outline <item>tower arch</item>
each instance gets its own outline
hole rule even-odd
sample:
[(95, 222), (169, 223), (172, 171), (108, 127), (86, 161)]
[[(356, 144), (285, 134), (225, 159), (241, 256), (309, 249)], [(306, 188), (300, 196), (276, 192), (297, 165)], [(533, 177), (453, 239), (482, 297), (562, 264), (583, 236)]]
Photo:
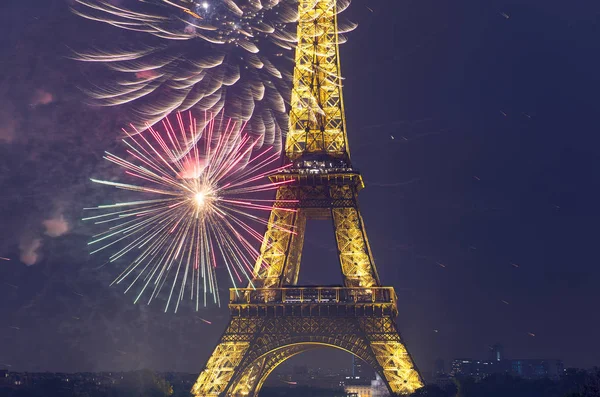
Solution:
[[(280, 365), (291, 358), (305, 352), (321, 348), (331, 348), (338, 349), (357, 357), (366, 362), (372, 361), (370, 356), (363, 354), (360, 355), (344, 347), (343, 341), (337, 341), (319, 342), (315, 341), (295, 342), (283, 345), (275, 348), (263, 354), (255, 360), (240, 370), (239, 376), (233, 378), (231, 385), (231, 396), (257, 396), (266, 380), (273, 371)], [(381, 376), (384, 375), (379, 371), (375, 371)], [(368, 364), (373, 365), (373, 363)]]
[[(238, 383), (236, 383), (233, 390), (240, 392), (245, 391), (248, 396), (258, 396), (266, 380), (277, 367), (293, 357), (306, 352), (318, 349), (337, 349), (359, 358), (364, 361), (369, 357), (362, 357), (340, 346), (328, 343), (316, 342), (308, 342), (304, 343), (294, 343), (279, 347), (264, 354), (255, 362), (262, 363), (262, 370), (259, 377), (257, 377), (253, 388), (245, 388), (244, 379), (252, 379), (251, 373), (253, 366), (249, 366), (241, 375)], [(233, 395), (243, 394), (234, 392)], [(380, 376), (383, 374), (377, 372)]]

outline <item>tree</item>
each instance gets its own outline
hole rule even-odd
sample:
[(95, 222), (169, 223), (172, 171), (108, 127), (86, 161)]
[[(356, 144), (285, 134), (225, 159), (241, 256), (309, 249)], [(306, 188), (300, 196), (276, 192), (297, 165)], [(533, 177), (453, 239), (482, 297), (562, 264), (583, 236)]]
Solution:
[(410, 397), (454, 397), (456, 394), (456, 388), (452, 387), (442, 389), (438, 386), (433, 384), (429, 384), (415, 391)]
[(582, 397), (600, 397), (600, 367), (596, 367), (588, 372), (585, 381), (581, 394)]

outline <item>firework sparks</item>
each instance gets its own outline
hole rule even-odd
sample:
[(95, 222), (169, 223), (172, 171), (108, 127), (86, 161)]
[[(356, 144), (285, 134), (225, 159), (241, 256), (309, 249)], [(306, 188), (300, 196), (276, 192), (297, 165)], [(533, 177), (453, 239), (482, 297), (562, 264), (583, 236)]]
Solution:
[[(258, 142), (248, 135), (240, 134), (234, 121), (206, 116), (207, 121), (201, 131), (196, 128), (197, 123), (190, 113), (185, 118), (178, 112), (174, 129), (169, 119), (163, 120), (161, 132), (150, 126), (146, 132), (129, 133), (124, 142), (127, 147), (127, 159), (107, 152), (104, 158), (124, 169), (127, 181), (110, 181), (91, 179), (97, 183), (133, 192), (136, 199), (86, 209), (99, 212), (83, 219), (110, 226), (107, 230), (95, 236), (89, 244), (95, 253), (109, 249), (114, 250), (109, 261), (115, 262), (128, 255), (135, 256), (113, 283), (128, 282), (126, 292), (137, 286), (136, 303), (146, 291), (149, 295), (148, 303), (164, 292), (167, 297), (165, 311), (174, 303), (176, 312), (184, 296), (189, 296), (195, 303), (197, 309), (208, 302), (208, 294), (219, 305), (216, 269), (218, 265), (226, 269), (234, 286), (251, 280), (258, 255), (257, 245), (262, 242), (262, 235), (253, 229), (252, 225), (266, 225), (266, 221), (257, 212), (271, 210), (273, 201), (261, 197), (263, 192), (275, 190), (281, 183), (260, 182), (267, 174), (287, 167), (272, 169), (281, 154), (272, 148), (253, 152)], [(190, 149), (188, 142), (194, 142)]]
[(202, 321), (207, 324), (212, 325), (212, 322), (203, 318), (196, 316), (196, 318)]
[[(291, 52), (296, 44), (297, 2), (292, 0), (221, 0), (199, 1), (155, 0), (125, 2), (114, 4), (105, 0), (75, 0), (72, 12), (84, 18), (119, 28), (149, 35), (142, 46), (135, 47), (134, 35), (127, 49), (117, 49), (112, 42), (103, 50), (76, 51), (75, 58), (82, 61), (103, 63), (116, 72), (117, 78), (89, 89), (88, 94), (95, 104), (110, 106), (129, 104), (141, 122), (153, 124), (172, 112), (193, 109), (216, 114), (223, 109), (226, 117), (249, 121), (250, 130), (263, 138), (266, 145), (279, 145), (288, 125), (283, 94), (287, 96), (290, 75), (280, 72), (280, 61), (273, 63), (274, 59), (291, 59)], [(354, 29), (357, 24), (340, 22), (339, 33), (341, 42), (345, 41), (343, 34)], [(342, 0), (335, 6), (338, 13), (349, 6), (349, 0)], [(319, 13), (306, 13), (317, 25)], [(282, 50), (290, 55), (282, 58)]]

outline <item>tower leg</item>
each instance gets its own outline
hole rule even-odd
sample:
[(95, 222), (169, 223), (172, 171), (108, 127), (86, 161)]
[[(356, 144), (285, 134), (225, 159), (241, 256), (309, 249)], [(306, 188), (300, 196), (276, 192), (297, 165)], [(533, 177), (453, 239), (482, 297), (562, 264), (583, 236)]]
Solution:
[(386, 317), (382, 318), (363, 318), (360, 320), (362, 329), (365, 335), (371, 350), (376, 358), (378, 364), (380, 375), (385, 381), (390, 391), (396, 394), (410, 394), (424, 385), (418, 372), (413, 360), (402, 341), (396, 325), (392, 318)]
[(347, 287), (368, 287), (380, 285), (362, 219), (358, 207), (356, 189), (352, 186), (346, 185), (344, 186), (331, 186), (330, 194), (333, 202), (339, 204), (332, 207), (331, 212), (333, 220), (338, 251), (344, 282)]
[(251, 320), (247, 318), (237, 317), (232, 317), (228, 326), (192, 389), (192, 393), (197, 397), (219, 396), (225, 391), (231, 380), (249, 349), (253, 338), (261, 324), (261, 320), (255, 319)]
[[(297, 281), (299, 265), (303, 242), (306, 217), (299, 211), (295, 209), (278, 207), (274, 206), (270, 214), (267, 229), (265, 233), (257, 262), (254, 271), (253, 287), (261, 288), (279, 287), (283, 284), (291, 284)], [(277, 191), (276, 202), (285, 203), (297, 199), (298, 189), (294, 187), (280, 186)]]

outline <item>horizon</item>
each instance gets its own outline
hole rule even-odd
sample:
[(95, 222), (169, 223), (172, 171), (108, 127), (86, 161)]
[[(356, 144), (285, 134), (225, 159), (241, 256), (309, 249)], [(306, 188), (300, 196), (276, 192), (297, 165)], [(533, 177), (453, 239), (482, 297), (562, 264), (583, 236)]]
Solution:
[[(597, 336), (600, 268), (595, 265), (595, 232), (600, 216), (600, 136), (596, 134), (600, 67), (600, 3), (566, 6), (560, 1), (465, 1), (459, 4), (440, 4), (433, 0), (413, 2), (354, 0), (343, 16), (359, 24), (340, 48), (348, 138), (353, 166), (360, 170), (366, 186), (357, 198), (382, 285), (396, 288), (399, 332), (420, 372), (429, 372), (439, 357), (447, 364), (457, 357), (485, 360), (489, 344), (501, 340), (508, 358), (562, 360), (567, 368), (592, 368), (599, 365), (600, 345)], [(135, 293), (124, 293), (127, 286), (111, 284), (127, 263), (91, 253), (87, 243), (102, 230), (82, 221), (83, 210), (124, 196), (92, 185), (90, 178), (116, 181), (118, 171), (101, 158), (105, 152), (125, 152), (117, 133), (135, 114), (123, 107), (91, 106), (85, 90), (112, 76), (104, 67), (70, 59), (71, 51), (131, 43), (150, 45), (152, 40), (77, 16), (69, 10), (72, 0), (34, 0), (8, 3), (1, 17), (5, 40), (0, 46), (4, 71), (0, 86), (0, 220), (1, 328), (0, 370), (35, 373), (127, 372), (150, 368), (154, 371), (199, 374), (228, 323), (229, 274), (223, 260), (216, 269), (221, 307), (211, 304), (196, 311), (193, 302), (184, 302), (177, 313), (163, 313), (165, 298), (134, 304)], [(308, 220), (298, 285), (343, 285), (333, 227)], [(291, 363), (327, 362), (341, 368), (352, 356), (330, 348), (292, 358)], [(291, 74), (291, 62), (275, 55), (277, 66)], [(261, 145), (282, 145), (274, 131)], [(262, 223), (256, 232), (262, 236), (266, 228)], [(118, 0), (133, 7), (137, 2)]]

